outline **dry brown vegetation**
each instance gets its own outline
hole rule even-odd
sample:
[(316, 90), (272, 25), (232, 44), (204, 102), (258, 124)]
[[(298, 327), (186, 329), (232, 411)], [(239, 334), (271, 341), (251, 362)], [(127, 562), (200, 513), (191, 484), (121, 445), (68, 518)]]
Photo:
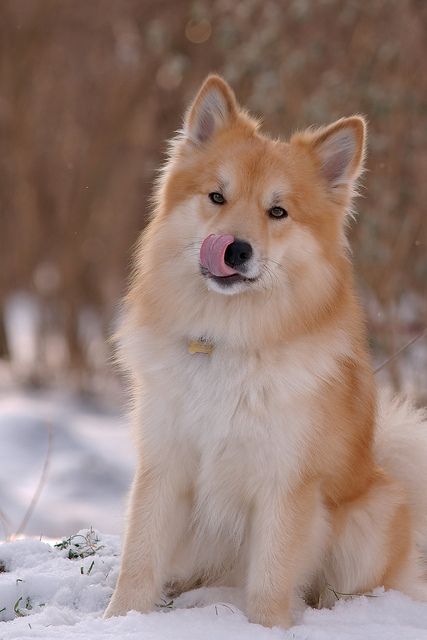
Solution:
[[(82, 309), (98, 318), (103, 334), (108, 336), (116, 305), (123, 290), (132, 246), (147, 217), (152, 178), (165, 150), (165, 141), (180, 125), (182, 113), (204, 76), (213, 70), (222, 74), (233, 84), (240, 100), (256, 114), (263, 114), (265, 128), (276, 135), (357, 112), (365, 113), (370, 123), (370, 147), (362, 198), (358, 202), (359, 220), (351, 235), (363, 293), (367, 300), (373, 344), (387, 355), (427, 323), (426, 294), (427, 270), (426, 248), (427, 230), (427, 75), (424, 70), (427, 51), (427, 4), (422, 0), (281, 0), (205, 0), (2, 0), (0, 7), (0, 168), (1, 226), (0, 315), (11, 293), (17, 290), (32, 292), (41, 303), (36, 373), (46, 381), (53, 375), (46, 360), (46, 339), (52, 333), (65, 336), (68, 356), (61, 365), (68, 371), (87, 371), (95, 366), (90, 349), (81, 337)], [(7, 341), (0, 321), (0, 351), (7, 352)], [(399, 384), (398, 367), (393, 368), (394, 383)], [(103, 368), (103, 356), (95, 365)]]

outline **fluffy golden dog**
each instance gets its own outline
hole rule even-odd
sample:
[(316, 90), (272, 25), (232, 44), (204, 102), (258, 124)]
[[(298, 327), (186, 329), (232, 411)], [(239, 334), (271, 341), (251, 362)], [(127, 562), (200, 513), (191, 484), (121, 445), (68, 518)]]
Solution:
[(182, 133), (172, 142), (170, 155), (157, 185), (155, 212), (141, 239), (119, 339), (119, 357), (131, 376), (138, 463), (132, 490), (121, 572), (106, 616), (125, 614), (128, 610), (151, 611), (165, 589), (183, 590), (200, 584), (233, 585), (244, 589), (249, 620), (266, 625), (290, 626), (295, 599), (302, 594), (311, 602), (330, 603), (331, 590), (346, 594), (365, 592), (382, 585), (423, 599), (425, 592), (418, 563), (417, 536), (425, 529), (426, 499), (423, 476), (427, 459), (425, 426), (421, 415), (406, 405), (392, 400), (378, 401), (368, 349), (363, 314), (354, 291), (353, 273), (345, 231), (355, 183), (362, 170), (366, 125), (360, 116), (344, 118), (327, 127), (296, 133), (287, 143), (261, 135), (258, 123), (239, 107), (230, 87), (218, 76), (207, 78), (186, 116)]

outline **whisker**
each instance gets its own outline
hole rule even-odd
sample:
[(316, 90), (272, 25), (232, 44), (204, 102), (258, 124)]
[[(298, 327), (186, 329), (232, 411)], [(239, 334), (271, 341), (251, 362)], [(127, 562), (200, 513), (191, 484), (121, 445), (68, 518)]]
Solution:
[(286, 271), (285, 267), (282, 264), (275, 260), (270, 258), (266, 258), (265, 261), (266, 262), (270, 262), (274, 264), (284, 271)]

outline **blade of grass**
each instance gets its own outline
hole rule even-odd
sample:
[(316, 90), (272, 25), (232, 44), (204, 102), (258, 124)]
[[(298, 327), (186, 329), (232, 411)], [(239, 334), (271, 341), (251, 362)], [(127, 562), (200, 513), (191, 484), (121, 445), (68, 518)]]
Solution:
[(427, 333), (427, 327), (425, 327), (423, 331), (406, 343), (399, 349), (374, 370), (374, 374), (376, 374), (380, 371), (387, 366), (397, 357), (410, 346), (416, 342), (421, 338)]
[(23, 533), (33, 513), (41, 494), (47, 478), (47, 474), (51, 456), (52, 449), (53, 435), (52, 424), (48, 423), (47, 427), (48, 431), (48, 439), (46, 456), (38, 484), (25, 514), (16, 532), (13, 537), (16, 537)]

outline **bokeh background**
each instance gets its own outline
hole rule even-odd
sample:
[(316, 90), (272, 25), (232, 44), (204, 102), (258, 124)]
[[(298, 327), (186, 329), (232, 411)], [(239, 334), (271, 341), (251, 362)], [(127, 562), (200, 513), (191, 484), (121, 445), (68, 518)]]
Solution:
[[(183, 112), (208, 72), (219, 72), (232, 84), (240, 101), (263, 119), (265, 131), (286, 137), (296, 128), (327, 123), (347, 114), (364, 113), (369, 121), (369, 153), (355, 220), (350, 231), (360, 292), (366, 306), (373, 357), (377, 366), (426, 329), (427, 321), (427, 73), (427, 2), (421, 0), (134, 0), (0, 0), (0, 363), (0, 521), (9, 534), (16, 531), (40, 480), (41, 486), (26, 532), (58, 535), (70, 526), (87, 526), (96, 501), (102, 527), (115, 531), (120, 525), (121, 501), (132, 468), (122, 444), (127, 435), (120, 423), (120, 384), (111, 364), (108, 340), (128, 273), (133, 246), (146, 221), (153, 177), (164, 156), (167, 141), (180, 126)], [(379, 379), (426, 400), (427, 347), (425, 335), (380, 371)], [(42, 478), (45, 454), (51, 469)], [(122, 458), (115, 453), (121, 445)]]

